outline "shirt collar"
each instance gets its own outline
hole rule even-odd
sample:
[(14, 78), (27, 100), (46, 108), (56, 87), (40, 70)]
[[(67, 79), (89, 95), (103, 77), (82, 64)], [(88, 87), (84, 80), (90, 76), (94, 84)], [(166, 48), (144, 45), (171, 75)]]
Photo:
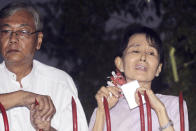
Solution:
[[(23, 77), (21, 81), (22, 85), (25, 83), (29, 83), (29, 80), (30, 82), (35, 72), (35, 63), (33, 60), (33, 67), (30, 73), (24, 77)], [(4, 60), (3, 63), (2, 62), (4, 68), (7, 73), (9, 78), (15, 81), (16, 81), (16, 74), (8, 70), (6, 66)]]
[(25, 86), (30, 84), (33, 78), (34, 78), (35, 72), (35, 68), (36, 66), (34, 60), (33, 62), (33, 66), (31, 72), (29, 74), (22, 78), (21, 82), (24, 87), (24, 83), (25, 85)]
[(8, 70), (6, 66), (4, 60), (3, 63), (2, 63), (5, 70), (8, 75), (9, 78), (15, 81), (16, 81), (16, 74)]

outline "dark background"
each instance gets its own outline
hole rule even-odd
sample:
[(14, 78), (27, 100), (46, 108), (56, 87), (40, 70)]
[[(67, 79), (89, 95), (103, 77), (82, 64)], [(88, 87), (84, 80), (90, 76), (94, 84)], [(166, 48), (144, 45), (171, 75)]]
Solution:
[[(110, 76), (111, 71), (115, 69), (113, 62), (124, 31), (127, 26), (137, 23), (149, 26), (153, 28), (160, 33), (164, 43), (165, 65), (160, 77), (154, 81), (153, 87), (156, 88), (158, 87), (164, 90), (155, 90), (159, 93), (174, 95), (178, 96), (180, 90), (183, 91), (184, 99), (186, 100), (189, 112), (190, 131), (196, 131), (196, 106), (194, 105), (196, 100), (196, 70), (195, 66), (196, 56), (196, 0), (113, 0), (49, 0), (39, 1), (37, 0), (32, 2), (38, 6), (40, 11), (43, 16), (44, 24), (44, 39), (42, 47), (36, 56), (36, 58), (43, 62), (61, 69), (69, 73), (73, 78), (77, 86), (79, 96), (88, 120), (89, 120), (93, 110), (96, 106), (96, 102), (94, 96), (101, 85), (106, 85), (107, 76)], [(179, 80), (175, 82), (169, 53), (172, 47), (175, 49), (175, 58), (177, 71)], [(13, 0), (5, 1), (1, 1), (1, 7)]]

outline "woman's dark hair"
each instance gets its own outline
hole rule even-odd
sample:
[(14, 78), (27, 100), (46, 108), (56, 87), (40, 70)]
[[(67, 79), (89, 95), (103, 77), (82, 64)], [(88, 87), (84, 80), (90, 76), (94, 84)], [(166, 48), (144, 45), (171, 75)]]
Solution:
[(157, 49), (159, 56), (160, 63), (163, 63), (163, 55), (162, 42), (158, 34), (152, 29), (151, 28), (139, 25), (131, 25), (133, 26), (129, 26), (126, 31), (123, 37), (122, 43), (121, 44), (119, 48), (119, 54), (117, 55), (122, 56), (123, 54), (123, 53), (127, 46), (129, 41), (130, 37), (136, 34), (145, 34), (146, 36), (146, 38), (149, 43), (150, 44), (156, 49)]

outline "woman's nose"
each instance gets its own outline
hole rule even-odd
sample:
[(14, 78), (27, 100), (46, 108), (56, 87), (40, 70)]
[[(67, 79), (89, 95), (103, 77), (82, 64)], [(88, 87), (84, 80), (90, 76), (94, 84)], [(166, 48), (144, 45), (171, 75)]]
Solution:
[(140, 61), (144, 61), (145, 63), (146, 59), (146, 53), (142, 53), (140, 57)]

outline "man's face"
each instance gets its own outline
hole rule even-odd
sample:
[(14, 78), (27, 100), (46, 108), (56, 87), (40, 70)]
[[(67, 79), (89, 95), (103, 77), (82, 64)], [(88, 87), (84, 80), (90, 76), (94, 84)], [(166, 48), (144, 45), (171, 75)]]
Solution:
[[(3, 57), (6, 63), (27, 63), (32, 62), (35, 51), (35, 50), (40, 48), (43, 36), (42, 33), (39, 33), (29, 34), (36, 31), (35, 25), (33, 17), (30, 13), (25, 10), (19, 10), (12, 14), (12, 15), (2, 19), (0, 19), (0, 32), (1, 30), (0, 37), (0, 50)], [(28, 32), (28, 35), (23, 35), (23, 33), (15, 33), (17, 32)], [(9, 34), (8, 32), (13, 32)]]

